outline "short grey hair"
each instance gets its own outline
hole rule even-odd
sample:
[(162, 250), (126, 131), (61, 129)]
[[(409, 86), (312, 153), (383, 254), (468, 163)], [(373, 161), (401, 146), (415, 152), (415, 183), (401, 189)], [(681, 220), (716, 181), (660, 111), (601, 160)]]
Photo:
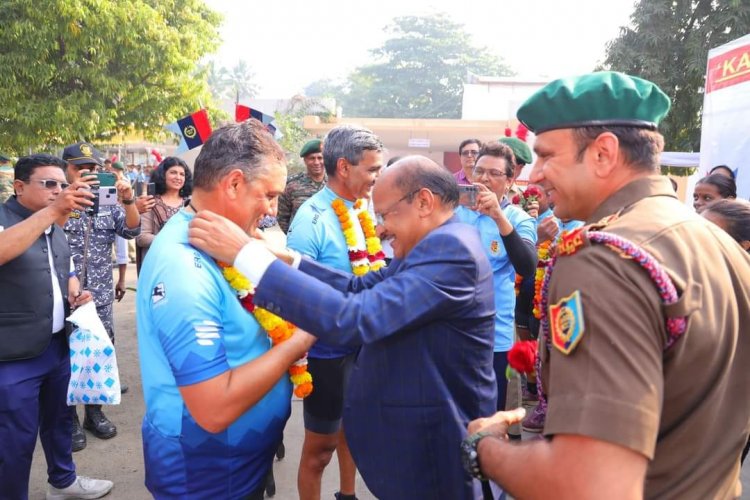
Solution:
[(365, 151), (369, 150), (371, 151), (382, 152), (384, 148), (382, 141), (370, 130), (360, 126), (350, 125), (342, 125), (331, 130), (324, 139), (323, 154), (326, 173), (330, 177), (334, 177), (336, 173), (336, 166), (339, 158), (345, 158), (351, 165), (358, 165), (362, 158)]
[(285, 157), (284, 152), (264, 125), (254, 119), (249, 119), (241, 123), (226, 125), (214, 131), (203, 146), (201, 151), (195, 161), (193, 180), (194, 187), (207, 190), (213, 188), (226, 174), (235, 169), (242, 170), (248, 182), (268, 173), (268, 169), (262, 164), (265, 159), (275, 160), (279, 163), (285, 164)]

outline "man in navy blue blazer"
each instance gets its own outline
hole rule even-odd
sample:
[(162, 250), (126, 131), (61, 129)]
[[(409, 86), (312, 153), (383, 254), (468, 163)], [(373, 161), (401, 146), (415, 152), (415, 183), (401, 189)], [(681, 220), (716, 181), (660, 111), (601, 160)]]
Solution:
[(263, 242), (249, 238), (240, 228), (211, 212), (200, 212), (191, 224), (190, 243), (221, 261), (231, 262), (257, 286), (254, 302), (332, 344), (360, 346), (345, 402), (344, 430), (356, 463), (369, 489), (380, 499), (474, 499), (477, 486), (462, 468), (459, 446), (469, 421), (495, 411), (496, 385), (492, 364), (494, 329), (494, 306), (492, 274), (476, 229), (457, 221), (453, 214), (459, 198), (457, 184), (446, 170), (424, 157), (413, 156), (402, 159), (387, 170), (375, 184), (373, 198), (378, 223), (384, 227), (383, 239), (390, 239), (396, 257), (389, 267), (359, 278), (328, 268), (288, 250), (270, 251)]

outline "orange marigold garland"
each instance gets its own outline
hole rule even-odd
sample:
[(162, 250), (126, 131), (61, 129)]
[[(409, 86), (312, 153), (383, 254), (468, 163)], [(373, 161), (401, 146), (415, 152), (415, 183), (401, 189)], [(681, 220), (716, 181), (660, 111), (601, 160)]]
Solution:
[[(255, 306), (253, 302), (254, 287), (250, 281), (234, 267), (224, 263), (218, 263), (224, 277), (235, 292), (243, 308), (253, 315), (260, 325), (266, 331), (274, 346), (279, 344), (289, 339), (296, 328), (293, 324), (262, 308)], [(294, 385), (294, 394), (298, 397), (303, 398), (309, 395), (313, 390), (312, 376), (307, 369), (307, 353), (290, 367), (288, 371), (291, 381)]]
[(548, 240), (540, 244), (538, 248), (538, 261), (535, 273), (533, 307), (533, 314), (536, 319), (540, 319), (541, 315), (541, 294), (544, 278), (550, 259), (550, 249), (553, 242)]
[(376, 271), (385, 266), (385, 255), (382, 250), (381, 242), (376, 233), (374, 223), (371, 216), (364, 206), (363, 200), (357, 200), (354, 204), (353, 208), (364, 236), (364, 247), (358, 241), (353, 222), (346, 204), (338, 197), (331, 205), (339, 220), (345, 239), (352, 271), (357, 276), (362, 276), (371, 271)]

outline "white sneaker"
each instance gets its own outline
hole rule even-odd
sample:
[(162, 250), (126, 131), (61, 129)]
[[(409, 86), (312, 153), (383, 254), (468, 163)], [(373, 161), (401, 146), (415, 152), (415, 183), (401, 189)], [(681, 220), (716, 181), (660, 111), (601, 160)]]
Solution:
[(96, 499), (104, 496), (112, 490), (113, 486), (113, 481), (94, 479), (82, 476), (77, 476), (75, 482), (63, 489), (58, 489), (49, 484), (46, 496), (47, 500), (87, 499)]

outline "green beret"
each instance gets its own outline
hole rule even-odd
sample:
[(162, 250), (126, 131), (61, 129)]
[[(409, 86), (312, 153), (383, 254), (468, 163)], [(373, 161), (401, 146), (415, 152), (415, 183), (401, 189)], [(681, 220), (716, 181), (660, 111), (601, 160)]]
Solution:
[(113, 168), (119, 170), (125, 170), (125, 166), (123, 162), (119, 161), (117, 161), (112, 164), (112, 166)]
[(514, 137), (504, 137), (499, 139), (499, 142), (509, 147), (513, 152), (517, 163), (529, 164), (532, 163), (532, 155), (529, 146), (523, 141)]
[(310, 154), (315, 153), (319, 153), (322, 151), (321, 147), (322, 141), (319, 139), (314, 139), (307, 142), (302, 148), (300, 152), (300, 157), (304, 157)]
[(643, 79), (617, 72), (596, 72), (581, 76), (555, 80), (536, 92), (524, 102), (517, 112), (518, 119), (534, 133), (539, 134), (549, 130), (590, 126), (620, 126), (656, 129), (659, 122), (670, 110), (670, 101), (667, 95), (653, 83)]

